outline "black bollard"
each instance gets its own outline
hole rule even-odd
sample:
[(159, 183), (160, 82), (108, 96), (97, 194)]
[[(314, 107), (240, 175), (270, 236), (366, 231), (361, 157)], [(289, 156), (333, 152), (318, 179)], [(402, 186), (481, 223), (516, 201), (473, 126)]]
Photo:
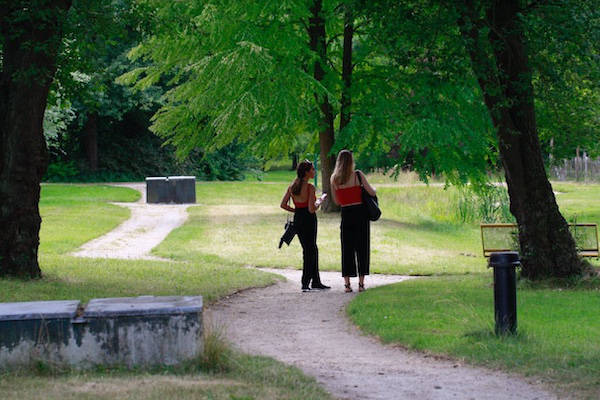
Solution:
[(491, 254), (489, 264), (494, 270), (494, 297), (495, 319), (495, 331), (496, 335), (505, 334), (515, 334), (517, 327), (516, 285), (516, 275), (515, 271), (516, 267), (520, 266), (519, 255), (517, 252), (497, 252)]

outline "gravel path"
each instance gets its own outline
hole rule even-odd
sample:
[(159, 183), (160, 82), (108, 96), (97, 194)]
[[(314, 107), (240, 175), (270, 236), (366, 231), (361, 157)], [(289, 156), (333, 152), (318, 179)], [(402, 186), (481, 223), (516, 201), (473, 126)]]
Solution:
[(74, 256), (97, 258), (138, 259), (160, 260), (160, 258), (150, 255), (150, 251), (164, 240), (171, 231), (184, 223), (187, 218), (186, 210), (189, 204), (178, 205), (170, 204), (146, 204), (145, 183), (130, 183), (126, 184), (115, 184), (115, 186), (123, 186), (132, 188), (141, 192), (142, 196), (137, 203), (111, 203), (131, 209), (131, 217), (112, 231), (103, 236), (86, 243), (73, 253)]
[[(475, 368), (455, 361), (442, 359), (379, 343), (376, 339), (364, 335), (348, 321), (344, 313), (345, 306), (357, 293), (343, 294), (343, 282), (339, 273), (320, 272), (324, 283), (331, 285), (332, 290), (302, 293), (299, 286), (301, 272), (296, 270), (264, 270), (285, 276), (287, 280), (266, 288), (248, 290), (226, 298), (208, 308), (205, 314), (210, 324), (222, 328), (230, 342), (241, 350), (249, 353), (269, 356), (300, 368), (307, 374), (313, 376), (338, 399), (553, 399), (557, 396), (545, 390), (539, 383), (529, 382), (524, 378), (482, 368)], [(144, 197), (137, 203), (114, 203), (132, 209), (131, 218), (106, 235), (85, 244), (75, 255), (87, 257), (156, 259), (149, 255), (150, 250), (164, 239), (170, 231), (185, 222), (187, 205), (149, 205), (145, 203), (145, 184), (122, 184), (140, 191)], [(385, 275), (370, 275), (366, 281), (366, 288), (403, 281), (408, 277)], [(357, 283), (353, 280), (355, 291)]]
[[(266, 355), (298, 367), (318, 380), (333, 396), (343, 399), (556, 399), (555, 395), (547, 391), (539, 383), (527, 382), (524, 378), (482, 368), (475, 368), (456, 361), (442, 359), (392, 346), (383, 345), (375, 339), (364, 335), (348, 321), (344, 312), (345, 306), (357, 293), (343, 293), (343, 282), (339, 273), (321, 272), (322, 281), (332, 286), (331, 290), (306, 293), (300, 291), (300, 271), (263, 269), (286, 276), (288, 280), (267, 288), (248, 290), (225, 299), (210, 308), (208, 314), (210, 323), (225, 331), (226, 337), (240, 349), (248, 353)], [(366, 288), (403, 281), (408, 278), (400, 276), (372, 275), (366, 278)], [(352, 281), (355, 291), (357, 283)]]

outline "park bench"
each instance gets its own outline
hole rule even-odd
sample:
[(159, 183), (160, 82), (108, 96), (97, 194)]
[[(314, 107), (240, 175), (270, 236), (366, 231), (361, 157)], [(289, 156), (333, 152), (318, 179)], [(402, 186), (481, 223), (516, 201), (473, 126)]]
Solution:
[[(518, 229), (517, 224), (509, 223), (497, 223), (493, 224), (481, 224), (481, 237), (484, 257), (489, 257), (493, 252), (515, 251), (519, 251), (518, 236)], [(569, 228), (575, 240), (578, 254), (583, 257), (600, 257), (599, 252), (598, 229), (596, 223), (570, 223)]]

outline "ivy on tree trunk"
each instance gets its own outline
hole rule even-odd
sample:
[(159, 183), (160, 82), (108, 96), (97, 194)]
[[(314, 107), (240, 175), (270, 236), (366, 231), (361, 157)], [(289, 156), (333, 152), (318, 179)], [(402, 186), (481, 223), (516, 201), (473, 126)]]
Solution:
[(0, 1), (0, 22), (2, 61), (0, 72), (0, 276), (14, 276), (26, 278), (34, 278), (42, 276), (38, 261), (39, 234), (41, 219), (39, 212), (40, 183), (47, 166), (48, 159), (46, 145), (43, 135), (43, 119), (49, 88), (56, 70), (56, 59), (61, 40), (61, 27), (71, 2), (67, 0), (33, 0), (29, 1)]
[(471, 59), (472, 66), (484, 96), (484, 100), (496, 129), (501, 160), (503, 165), (510, 198), (510, 208), (518, 223), (522, 266), (522, 275), (531, 279), (541, 279), (551, 277), (566, 277), (582, 275), (588, 265), (578, 256), (574, 240), (569, 231), (567, 223), (559, 210), (552, 188), (545, 171), (536, 125), (533, 88), (524, 33), (519, 18), (522, 11), (518, 0), (495, 0), (485, 3), (485, 15), (480, 17), (476, 1), (464, 0), (459, 7), (459, 27)]

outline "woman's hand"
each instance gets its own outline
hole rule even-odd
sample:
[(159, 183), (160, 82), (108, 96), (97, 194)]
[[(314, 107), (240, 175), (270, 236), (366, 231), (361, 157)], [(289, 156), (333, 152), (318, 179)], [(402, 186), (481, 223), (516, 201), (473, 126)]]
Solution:
[(320, 206), (327, 196), (327, 193), (322, 193), (322, 195), (316, 200), (315, 204), (317, 208)]

